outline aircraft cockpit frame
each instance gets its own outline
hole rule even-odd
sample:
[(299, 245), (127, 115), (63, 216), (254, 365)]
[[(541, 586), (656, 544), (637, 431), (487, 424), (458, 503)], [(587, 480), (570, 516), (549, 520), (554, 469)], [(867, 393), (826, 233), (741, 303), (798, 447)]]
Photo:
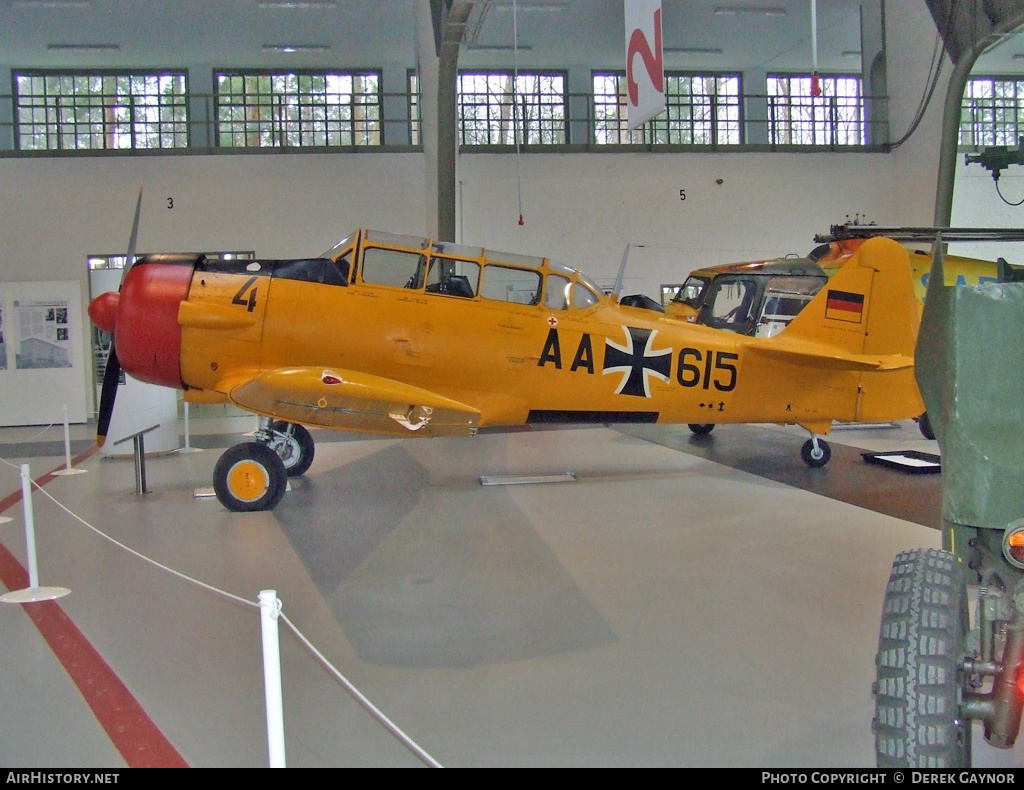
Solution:
[(364, 229), (347, 236), (322, 256), (337, 263), (355, 261), (355, 265), (349, 267), (351, 284), (396, 288), (465, 299), (481, 299), (528, 306), (541, 306), (547, 310), (587, 309), (601, 303), (601, 289), (578, 270), (546, 258), (491, 250), (480, 247), (437, 241), (431, 239)]

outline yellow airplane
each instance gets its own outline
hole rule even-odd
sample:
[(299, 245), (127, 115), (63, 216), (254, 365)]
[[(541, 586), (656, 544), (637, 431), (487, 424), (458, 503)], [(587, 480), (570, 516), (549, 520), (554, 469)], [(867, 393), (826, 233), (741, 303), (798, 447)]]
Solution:
[(823, 439), (834, 421), (884, 421), (914, 417), (924, 410), (914, 378), (913, 357), (920, 313), (904, 248), (887, 238), (867, 240), (785, 330), (771, 338), (749, 337), (669, 318), (645, 298), (609, 298), (583, 274), (548, 259), (360, 229), (319, 257), (299, 260), (213, 261), (196, 255), (168, 254), (141, 257), (125, 273), (120, 290), (98, 296), (88, 308), (93, 322), (114, 337), (100, 401), (97, 441), (102, 444), (108, 428), (121, 369), (141, 381), (182, 389), (188, 403), (231, 403), (262, 417), (256, 440), (229, 447), (216, 464), (213, 488), (226, 508), (238, 511), (272, 509), (282, 497), (288, 476), (305, 472), (315, 449), (307, 426), (408, 437), (474, 435), (480, 427), (549, 423), (768, 423), (801, 425), (811, 433), (800, 454), (809, 466), (823, 466), (832, 454)]

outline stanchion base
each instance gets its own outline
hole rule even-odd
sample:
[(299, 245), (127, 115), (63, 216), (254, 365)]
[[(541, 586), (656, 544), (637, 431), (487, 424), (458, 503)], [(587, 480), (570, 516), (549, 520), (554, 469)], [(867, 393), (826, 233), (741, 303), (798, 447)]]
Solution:
[(174, 452), (177, 453), (189, 453), (202, 452), (204, 448), (199, 448), (188, 446), (175, 449)]
[(0, 516), (0, 524), (7, 523), (13, 521), (12, 517), (6, 516)]
[(0, 602), (19, 603), (36, 602), (56, 599), (70, 594), (71, 590), (67, 588), (59, 587), (35, 587), (15, 591), (11, 591), (0, 596)]
[(76, 475), (80, 474), (84, 474), (88, 472), (88, 470), (79, 468), (66, 468), (54, 472), (51, 474), (62, 476)]

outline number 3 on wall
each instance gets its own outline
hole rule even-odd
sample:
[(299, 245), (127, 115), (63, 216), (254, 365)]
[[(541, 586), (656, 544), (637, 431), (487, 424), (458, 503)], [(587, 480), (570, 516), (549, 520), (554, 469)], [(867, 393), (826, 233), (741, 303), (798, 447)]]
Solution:
[(169, 197), (165, 200), (167, 200), (167, 208), (169, 209), (173, 209), (174, 207), (173, 197)]

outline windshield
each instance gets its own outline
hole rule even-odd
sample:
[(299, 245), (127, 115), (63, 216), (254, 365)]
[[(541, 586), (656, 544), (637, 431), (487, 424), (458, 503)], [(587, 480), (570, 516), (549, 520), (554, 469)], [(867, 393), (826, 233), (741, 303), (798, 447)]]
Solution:
[(699, 308), (701, 304), (701, 298), (710, 281), (710, 278), (700, 277), (691, 275), (680, 288), (671, 301), (676, 302), (681, 302), (695, 308)]
[(352, 233), (341, 240), (336, 245), (319, 256), (322, 258), (327, 258), (334, 261), (352, 247), (355, 241), (356, 233)]

